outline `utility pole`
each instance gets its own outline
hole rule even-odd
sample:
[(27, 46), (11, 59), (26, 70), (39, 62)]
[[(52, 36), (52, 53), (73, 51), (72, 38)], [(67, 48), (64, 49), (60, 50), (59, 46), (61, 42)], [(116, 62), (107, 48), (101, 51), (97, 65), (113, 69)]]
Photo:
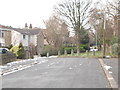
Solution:
[[(118, 3), (118, 58), (120, 58), (120, 0)], [(120, 63), (120, 62), (119, 61), (119, 63)]]
[(0, 45), (1, 43), (0, 47), (2, 47), (2, 27), (1, 29), (1, 34), (0, 32), (1, 38), (0, 36), (1, 40), (0, 38)]
[(106, 14), (104, 12), (104, 24), (103, 37), (103, 58), (105, 58), (106, 48), (105, 42), (105, 38), (106, 26)]
[(96, 50), (98, 47), (97, 48), (98, 45), (97, 40), (98, 42), (97, 38), (98, 40), (97, 29), (96, 32)]

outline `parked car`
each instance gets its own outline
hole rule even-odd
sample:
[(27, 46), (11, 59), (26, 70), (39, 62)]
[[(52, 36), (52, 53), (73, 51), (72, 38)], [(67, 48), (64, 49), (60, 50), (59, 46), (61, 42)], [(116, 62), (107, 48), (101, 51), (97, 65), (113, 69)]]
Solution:
[(0, 54), (4, 54), (9, 52), (9, 49), (5, 48), (0, 48)]
[(97, 51), (99, 50), (95, 47), (90, 47), (90, 51)]

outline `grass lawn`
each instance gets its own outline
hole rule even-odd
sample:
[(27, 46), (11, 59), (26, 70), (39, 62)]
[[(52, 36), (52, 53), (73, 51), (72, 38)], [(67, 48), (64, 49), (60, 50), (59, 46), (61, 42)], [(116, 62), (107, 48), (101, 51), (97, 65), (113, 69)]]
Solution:
[[(83, 57), (96, 58), (102, 58), (103, 54), (101, 51), (96, 51), (98, 52), (93, 53), (95, 52), (91, 52), (85, 53), (87, 52), (83, 53), (80, 53), (78, 56), (76, 53), (72, 55), (70, 54), (58, 56), (61, 57)], [(118, 56), (119, 55), (114, 55), (106, 54), (106, 56), (109, 56), (117, 58)]]

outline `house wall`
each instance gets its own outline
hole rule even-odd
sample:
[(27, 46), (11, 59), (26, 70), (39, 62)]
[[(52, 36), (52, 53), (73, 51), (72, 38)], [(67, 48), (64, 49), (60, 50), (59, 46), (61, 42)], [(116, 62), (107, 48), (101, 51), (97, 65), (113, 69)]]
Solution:
[[(1, 46), (9, 46), (11, 43), (11, 31), (9, 30), (3, 30), (1, 31), (0, 29), (0, 42)], [(3, 32), (3, 36), (2, 38), (2, 34)]]
[(44, 44), (44, 37), (42, 32), (40, 32), (37, 37), (37, 51), (38, 55), (42, 55), (41, 54), (43, 50)]
[(4, 38), (5, 42), (5, 46), (10, 46), (11, 44), (11, 31), (5, 31), (5, 35)]
[[(12, 33), (12, 43), (15, 47), (15, 45), (19, 45), (19, 43), (22, 43), (24, 47), (26, 47), (30, 44), (34, 44), (32, 45), (37, 46), (37, 35), (29, 35), (31, 36), (25, 35), (25, 39), (23, 38), (23, 34), (22, 34), (18, 32), (13, 30)], [(28, 43), (29, 43), (29, 44), (28, 45)]]
[(24, 46), (28, 46), (28, 35), (25, 35), (25, 39), (23, 38), (23, 34), (20, 34), (20, 37), (21, 41), (20, 41), (23, 45)]
[(31, 35), (30, 38), (30, 44), (34, 44), (32, 45), (37, 46), (37, 35)]
[(13, 30), (12, 33), (11, 44), (14, 46), (19, 45), (19, 44), (21, 41), (21, 34), (20, 33)]

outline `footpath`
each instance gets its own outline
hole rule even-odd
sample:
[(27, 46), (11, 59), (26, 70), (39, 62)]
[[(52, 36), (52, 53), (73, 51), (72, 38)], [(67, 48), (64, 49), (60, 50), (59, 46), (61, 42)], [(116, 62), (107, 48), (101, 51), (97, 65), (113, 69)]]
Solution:
[(107, 58), (103, 59), (104, 58), (100, 59), (99, 59), (101, 66), (102, 67), (107, 78), (112, 89), (113, 88), (118, 88), (118, 58), (113, 58), (105, 59)]

